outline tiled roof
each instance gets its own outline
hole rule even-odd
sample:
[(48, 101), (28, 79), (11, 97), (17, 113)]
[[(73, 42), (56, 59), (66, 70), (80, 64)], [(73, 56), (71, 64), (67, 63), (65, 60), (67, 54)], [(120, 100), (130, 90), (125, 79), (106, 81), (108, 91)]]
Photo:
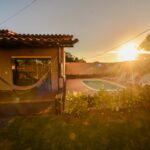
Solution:
[(56, 35), (50, 34), (52, 35), (46, 34), (20, 34), (7, 30), (0, 30), (0, 47), (7, 47), (5, 48), (16, 47), (14, 48), (19, 47), (17, 48), (24, 47), (73, 47), (73, 46), (77, 41), (78, 43), (78, 39), (73, 39), (73, 35), (60, 35), (54, 34)]

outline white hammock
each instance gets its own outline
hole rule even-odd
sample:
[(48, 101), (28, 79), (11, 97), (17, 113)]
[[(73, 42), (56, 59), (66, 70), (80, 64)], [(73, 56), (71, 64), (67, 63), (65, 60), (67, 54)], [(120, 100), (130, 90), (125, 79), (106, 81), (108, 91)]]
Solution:
[(12, 84), (11, 84), (7, 81), (1, 77), (0, 78), (1, 81), (6, 84), (13, 90), (18, 90), (22, 91), (26, 90), (30, 90), (36, 87), (40, 87), (45, 80), (47, 79), (49, 72), (49, 71), (43, 75), (37, 82), (31, 85), (27, 86), (19, 86)]

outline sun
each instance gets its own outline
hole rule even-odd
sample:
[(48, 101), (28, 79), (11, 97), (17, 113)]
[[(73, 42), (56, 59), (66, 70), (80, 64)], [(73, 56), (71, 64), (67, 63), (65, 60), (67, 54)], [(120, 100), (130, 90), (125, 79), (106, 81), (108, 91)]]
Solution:
[(138, 46), (134, 43), (128, 43), (126, 44), (121, 47), (120, 48), (117, 52), (118, 53), (118, 57), (120, 61), (132, 61), (137, 59), (139, 53)]

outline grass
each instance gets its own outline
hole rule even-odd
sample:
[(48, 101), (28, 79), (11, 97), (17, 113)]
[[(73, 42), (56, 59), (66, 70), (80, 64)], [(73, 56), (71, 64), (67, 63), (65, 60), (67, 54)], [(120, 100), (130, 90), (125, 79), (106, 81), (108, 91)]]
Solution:
[[(1, 125), (0, 132), (0, 149), (7, 150), (59, 150), (57, 149), (66, 150), (130, 150), (146, 150), (150, 149), (150, 126), (149, 91), (149, 87), (143, 87), (142, 89), (136, 90), (135, 89), (134, 94), (130, 94), (131, 89), (119, 94), (118, 98), (121, 98), (124, 103), (119, 104), (119, 109), (111, 109), (115, 107), (113, 105), (109, 105), (109, 107), (102, 108), (96, 107), (101, 104), (101, 100), (106, 101), (106, 105), (111, 102), (115, 105), (119, 103), (114, 104), (114, 100), (115, 101), (119, 99), (111, 99), (112, 95), (104, 92), (99, 93), (93, 97), (89, 97), (81, 95), (69, 96), (67, 100), (70, 100), (70, 105), (68, 110), (60, 116), (49, 115), (39, 116), (26, 116), (14, 117), (7, 120)], [(125, 104), (125, 107), (120, 107), (124, 104)], [(95, 102), (99, 100), (99, 103), (95, 103)], [(135, 91), (137, 92), (135, 95)]]
[(148, 150), (150, 147), (150, 111), (143, 109), (140, 109), (129, 112), (124, 111), (114, 112), (107, 110), (99, 111), (95, 111), (83, 114), (79, 118), (68, 114), (64, 114), (61, 116), (41, 116), (19, 117), (15, 117), (10, 119), (4, 127), (0, 129), (0, 149), (7, 150), (55, 150), (59, 149), (66, 150), (74, 150), (78, 149), (85, 150), (98, 150), (96, 149), (105, 150)]

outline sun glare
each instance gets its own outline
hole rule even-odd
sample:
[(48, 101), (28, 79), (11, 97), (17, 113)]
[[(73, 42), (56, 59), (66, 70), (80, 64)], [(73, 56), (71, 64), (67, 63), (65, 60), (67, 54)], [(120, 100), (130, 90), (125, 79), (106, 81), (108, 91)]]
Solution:
[(137, 59), (139, 52), (139, 51), (136, 44), (134, 43), (129, 43), (125, 45), (124, 45), (118, 50), (118, 54), (119, 60), (124, 61), (132, 61)]

